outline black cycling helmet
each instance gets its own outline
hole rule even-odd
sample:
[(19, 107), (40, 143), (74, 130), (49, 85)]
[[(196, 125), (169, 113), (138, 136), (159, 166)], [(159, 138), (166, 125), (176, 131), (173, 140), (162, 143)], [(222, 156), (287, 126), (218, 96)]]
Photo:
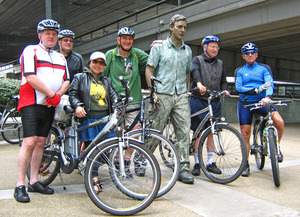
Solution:
[(58, 34), (58, 40), (59, 40), (65, 37), (69, 37), (75, 39), (75, 35), (72, 31), (67, 29), (65, 29), (61, 30)]
[(213, 35), (209, 35), (204, 38), (203, 39), (201, 45), (204, 46), (202, 45), (207, 44), (211, 42), (215, 42), (220, 43), (221, 41), (217, 36)]
[(60, 30), (60, 26), (55, 20), (49, 19), (46, 19), (42, 20), (38, 23), (37, 28), (37, 33), (39, 33), (45, 30), (56, 30), (54, 31), (59, 32)]
[(133, 36), (134, 39), (135, 35), (135, 32), (129, 27), (123, 27), (121, 28), (120, 28), (117, 35), (119, 36), (117, 37), (119, 37), (123, 35), (129, 35)]
[(257, 52), (258, 51), (258, 47), (256, 46), (257, 45), (251, 42), (247, 42), (249, 43), (244, 44), (242, 48), (241, 49), (242, 54), (245, 54), (247, 52), (253, 51)]

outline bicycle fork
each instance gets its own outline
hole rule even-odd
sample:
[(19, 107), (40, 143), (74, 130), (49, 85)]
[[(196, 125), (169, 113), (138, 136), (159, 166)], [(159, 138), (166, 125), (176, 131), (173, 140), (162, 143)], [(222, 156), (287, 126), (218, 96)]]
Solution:
[(225, 155), (225, 150), (224, 152), (223, 144), (220, 133), (217, 132), (219, 131), (215, 129), (216, 122), (215, 122), (211, 124), (211, 134), (212, 132), (213, 141), (215, 149), (215, 153), (218, 155)]
[[(276, 127), (272, 126), (269, 126), (264, 129), (265, 131), (266, 129), (266, 134), (263, 136), (266, 136), (266, 140), (270, 150), (269, 135), (269, 129), (271, 129), (271, 127), (274, 131), (274, 134), (276, 141), (275, 140), (276, 144), (276, 148), (277, 156), (279, 156), (280, 145), (279, 143), (278, 132)], [(270, 154), (271, 153), (269, 149), (269, 158), (271, 157)]]
[(118, 145), (119, 159), (119, 163), (120, 169), (119, 167), (120, 173), (122, 178), (126, 178), (125, 167), (124, 159), (124, 155), (123, 151), (125, 148), (126, 147), (125, 142), (123, 137), (119, 137)]

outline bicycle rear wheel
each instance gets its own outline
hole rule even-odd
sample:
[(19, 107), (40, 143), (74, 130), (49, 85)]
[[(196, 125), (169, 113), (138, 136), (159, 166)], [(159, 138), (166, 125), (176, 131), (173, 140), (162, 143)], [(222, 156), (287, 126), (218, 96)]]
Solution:
[(271, 161), (272, 170), (274, 183), (276, 187), (279, 187), (280, 185), (280, 176), (279, 171), (278, 158), (277, 145), (277, 141), (274, 129), (272, 128), (270, 128), (268, 132), (269, 140), (270, 155)]
[[(52, 183), (58, 174), (58, 173), (60, 169), (60, 164), (58, 160), (58, 156), (53, 155), (58, 149), (57, 143), (55, 145), (54, 141), (59, 135), (59, 134), (56, 128), (52, 127), (51, 128), (45, 143), (44, 152), (41, 164), (39, 171), (39, 181), (41, 181), (44, 185), (48, 185)], [(30, 175), (31, 169), (29, 165), (29, 168), (27, 172), (27, 177), (30, 182)]]
[(14, 144), (18, 144), (23, 137), (23, 131), (22, 127), (21, 116), (19, 112), (16, 109), (12, 109), (10, 112), (5, 115), (1, 128), (1, 132), (3, 139), (9, 143)]
[[(178, 153), (175, 147), (167, 138), (162, 135), (157, 131), (148, 128), (145, 132), (145, 144), (152, 152), (156, 158), (159, 164), (161, 172), (161, 184), (160, 189), (156, 197), (161, 197), (172, 189), (178, 179), (179, 174), (180, 170), (180, 161)], [(130, 131), (127, 136), (137, 138), (141, 141), (142, 130), (141, 129), (133, 131)]]
[[(247, 150), (245, 142), (242, 136), (236, 129), (229, 125), (223, 124), (216, 124), (215, 126), (216, 134), (218, 138), (217, 140), (220, 151), (218, 153), (214, 145), (207, 144), (208, 137), (211, 133), (211, 129), (209, 129), (203, 133), (198, 145), (198, 152), (199, 156), (200, 166), (202, 170), (207, 177), (214, 182), (222, 184), (226, 184), (231, 182), (237, 179), (241, 174), (246, 164), (247, 154)], [(208, 170), (207, 166), (208, 158), (208, 151), (213, 152), (213, 161), (220, 170), (222, 174), (216, 174)]]
[(254, 146), (254, 152), (256, 164), (258, 169), (261, 170), (264, 168), (265, 162), (265, 158), (264, 149), (265, 145), (263, 139), (263, 128), (262, 128), (255, 124), (253, 132), (255, 137)]
[[(132, 173), (132, 178), (127, 178), (121, 175), (119, 168), (117, 168), (115, 162), (118, 158), (119, 148), (118, 139), (110, 140), (98, 146), (88, 158), (84, 174), (84, 182), (87, 193), (95, 205), (105, 212), (115, 215), (132, 215), (141, 211), (148, 207), (156, 197), (160, 187), (160, 180), (161, 178), (159, 166), (156, 159), (151, 152), (138, 142), (130, 139), (125, 141), (127, 147), (123, 153), (124, 157), (130, 157), (130, 163), (129, 165), (130, 171), (134, 171), (134, 162), (138, 156), (144, 157), (145, 161), (144, 167), (146, 170), (145, 176), (138, 176), (134, 173)], [(103, 187), (102, 192), (97, 193), (94, 188), (94, 179), (96, 176), (99, 182)]]

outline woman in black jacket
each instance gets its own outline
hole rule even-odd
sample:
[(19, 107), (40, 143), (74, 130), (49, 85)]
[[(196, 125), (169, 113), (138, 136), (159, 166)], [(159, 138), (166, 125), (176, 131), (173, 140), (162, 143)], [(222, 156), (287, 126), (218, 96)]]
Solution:
[[(90, 59), (88, 63), (88, 67), (84, 68), (84, 72), (75, 74), (69, 89), (69, 100), (71, 105), (75, 110), (75, 112), (81, 124), (81, 126), (85, 126), (108, 115), (112, 110), (111, 106), (117, 100), (118, 96), (113, 87), (109, 78), (102, 75), (102, 72), (105, 66), (106, 57), (104, 53), (97, 51), (91, 54)], [(84, 142), (86, 146), (92, 141), (103, 128), (106, 124), (102, 124), (86, 130), (78, 132), (79, 140)], [(99, 183), (98, 178), (98, 171), (96, 167), (93, 174), (92, 174), (94, 182), (95, 190), (97, 193), (102, 191), (103, 186)], [(115, 137), (115, 132), (111, 131), (106, 137), (105, 139)]]

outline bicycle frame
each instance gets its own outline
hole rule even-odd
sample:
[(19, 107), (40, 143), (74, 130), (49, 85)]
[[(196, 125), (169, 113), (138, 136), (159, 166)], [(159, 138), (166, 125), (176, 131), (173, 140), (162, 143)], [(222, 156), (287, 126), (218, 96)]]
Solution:
[(211, 95), (208, 99), (208, 106), (205, 108), (191, 115), (191, 117), (194, 117), (203, 113), (208, 112), (204, 118), (201, 121), (197, 128), (193, 134), (192, 141), (190, 146), (193, 146), (196, 139), (199, 135), (201, 131), (201, 130), (207, 121), (209, 120), (210, 124), (210, 126), (205, 129), (201, 135), (200, 139), (205, 132), (211, 128), (212, 135), (214, 144), (221, 144), (219, 145), (214, 145), (216, 154), (220, 155), (224, 155), (224, 151), (223, 147), (222, 140), (219, 139), (216, 133), (216, 129), (215, 128), (216, 124), (221, 124), (228, 125), (228, 123), (224, 123), (218, 122), (216, 119), (214, 122), (213, 111), (211, 103), (213, 97)]
[[(275, 127), (273, 122), (272, 115), (271, 107), (272, 106), (268, 105), (268, 115), (263, 118), (261, 118), (259, 123), (258, 124), (259, 127), (265, 120), (265, 124), (261, 127), (264, 127), (263, 131), (265, 131), (265, 135), (262, 136), (265, 137), (267, 147), (265, 147), (265, 150), (268, 150), (270, 148), (269, 145), (269, 129), (273, 129), (276, 137), (277, 155), (279, 155), (279, 144), (278, 131), (276, 127)], [(254, 104), (256, 107), (249, 109), (252, 110), (260, 108), (260, 106), (256, 104)], [(266, 155), (269, 153), (265, 153)], [(270, 149), (269, 152), (270, 154)], [(253, 136), (255, 136), (254, 134)]]

